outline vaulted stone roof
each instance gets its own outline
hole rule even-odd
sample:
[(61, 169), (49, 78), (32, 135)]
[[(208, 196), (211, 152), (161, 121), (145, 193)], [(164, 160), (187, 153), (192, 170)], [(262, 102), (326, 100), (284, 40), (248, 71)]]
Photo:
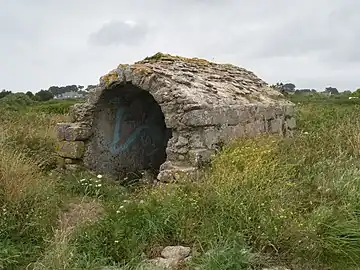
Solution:
[(125, 82), (129, 82), (143, 89), (152, 92), (151, 89), (156, 89), (157, 94), (151, 93), (162, 97), (156, 100), (160, 103), (168, 101), (178, 101), (189, 106), (200, 108), (212, 108), (217, 106), (221, 106), (255, 104), (269, 104), (289, 103), (279, 92), (269, 87), (267, 83), (258, 77), (252, 72), (243, 68), (228, 64), (218, 64), (203, 59), (174, 56), (167, 54), (158, 53), (132, 65), (126, 65), (122, 64), (104, 76), (100, 80), (100, 85), (104, 87)]

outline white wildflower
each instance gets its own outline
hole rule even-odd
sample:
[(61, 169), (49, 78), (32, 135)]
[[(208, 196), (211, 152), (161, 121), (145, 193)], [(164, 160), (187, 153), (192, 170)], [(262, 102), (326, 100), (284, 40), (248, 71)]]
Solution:
[(103, 185), (101, 184), (97, 184), (96, 187), (101, 187)]
[(82, 182), (86, 181), (86, 179), (81, 179), (80, 182)]
[(97, 178), (100, 179), (103, 177), (103, 176), (99, 174), (98, 176), (97, 174)]
[(115, 240), (114, 243), (119, 243), (119, 241), (117, 240)]
[(125, 207), (122, 205), (121, 204), (120, 209), (123, 209)]

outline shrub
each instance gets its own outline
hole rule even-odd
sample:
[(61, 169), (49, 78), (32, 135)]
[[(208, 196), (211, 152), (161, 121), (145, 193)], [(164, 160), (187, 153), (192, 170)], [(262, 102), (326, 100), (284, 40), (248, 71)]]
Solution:
[(79, 103), (79, 101), (75, 100), (67, 100), (59, 101), (51, 100), (51, 101), (39, 103), (35, 105), (28, 108), (29, 111), (44, 113), (55, 114), (66, 114), (68, 113), (71, 106), (77, 103)]
[(34, 101), (25, 94), (23, 93), (14, 93), (7, 95), (0, 99), (0, 108), (3, 110), (19, 110), (24, 107), (30, 105), (34, 103)]

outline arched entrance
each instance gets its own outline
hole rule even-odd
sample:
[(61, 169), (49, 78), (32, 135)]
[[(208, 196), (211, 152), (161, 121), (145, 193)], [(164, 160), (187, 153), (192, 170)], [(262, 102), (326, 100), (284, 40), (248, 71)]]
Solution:
[(104, 91), (97, 102), (94, 113), (93, 132), (93, 136), (88, 143), (84, 158), (85, 164), (96, 171), (121, 176), (125, 174), (133, 174), (137, 175), (142, 171), (149, 170), (157, 175), (160, 165), (166, 161), (166, 149), (168, 141), (171, 136), (171, 130), (165, 126), (164, 115), (159, 105), (150, 93), (131, 84), (125, 84), (112, 87)]

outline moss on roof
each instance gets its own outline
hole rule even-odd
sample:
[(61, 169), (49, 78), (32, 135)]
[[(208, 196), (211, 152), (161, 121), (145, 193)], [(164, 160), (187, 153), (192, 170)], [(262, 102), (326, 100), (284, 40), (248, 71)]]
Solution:
[(136, 64), (147, 63), (145, 62), (162, 61), (175, 61), (177, 60), (189, 63), (199, 64), (203, 65), (207, 65), (214, 64), (209, 61), (205, 59), (197, 58), (190, 58), (179, 56), (158, 52), (152, 56), (147, 57), (144, 59), (140, 61), (136, 62)]

